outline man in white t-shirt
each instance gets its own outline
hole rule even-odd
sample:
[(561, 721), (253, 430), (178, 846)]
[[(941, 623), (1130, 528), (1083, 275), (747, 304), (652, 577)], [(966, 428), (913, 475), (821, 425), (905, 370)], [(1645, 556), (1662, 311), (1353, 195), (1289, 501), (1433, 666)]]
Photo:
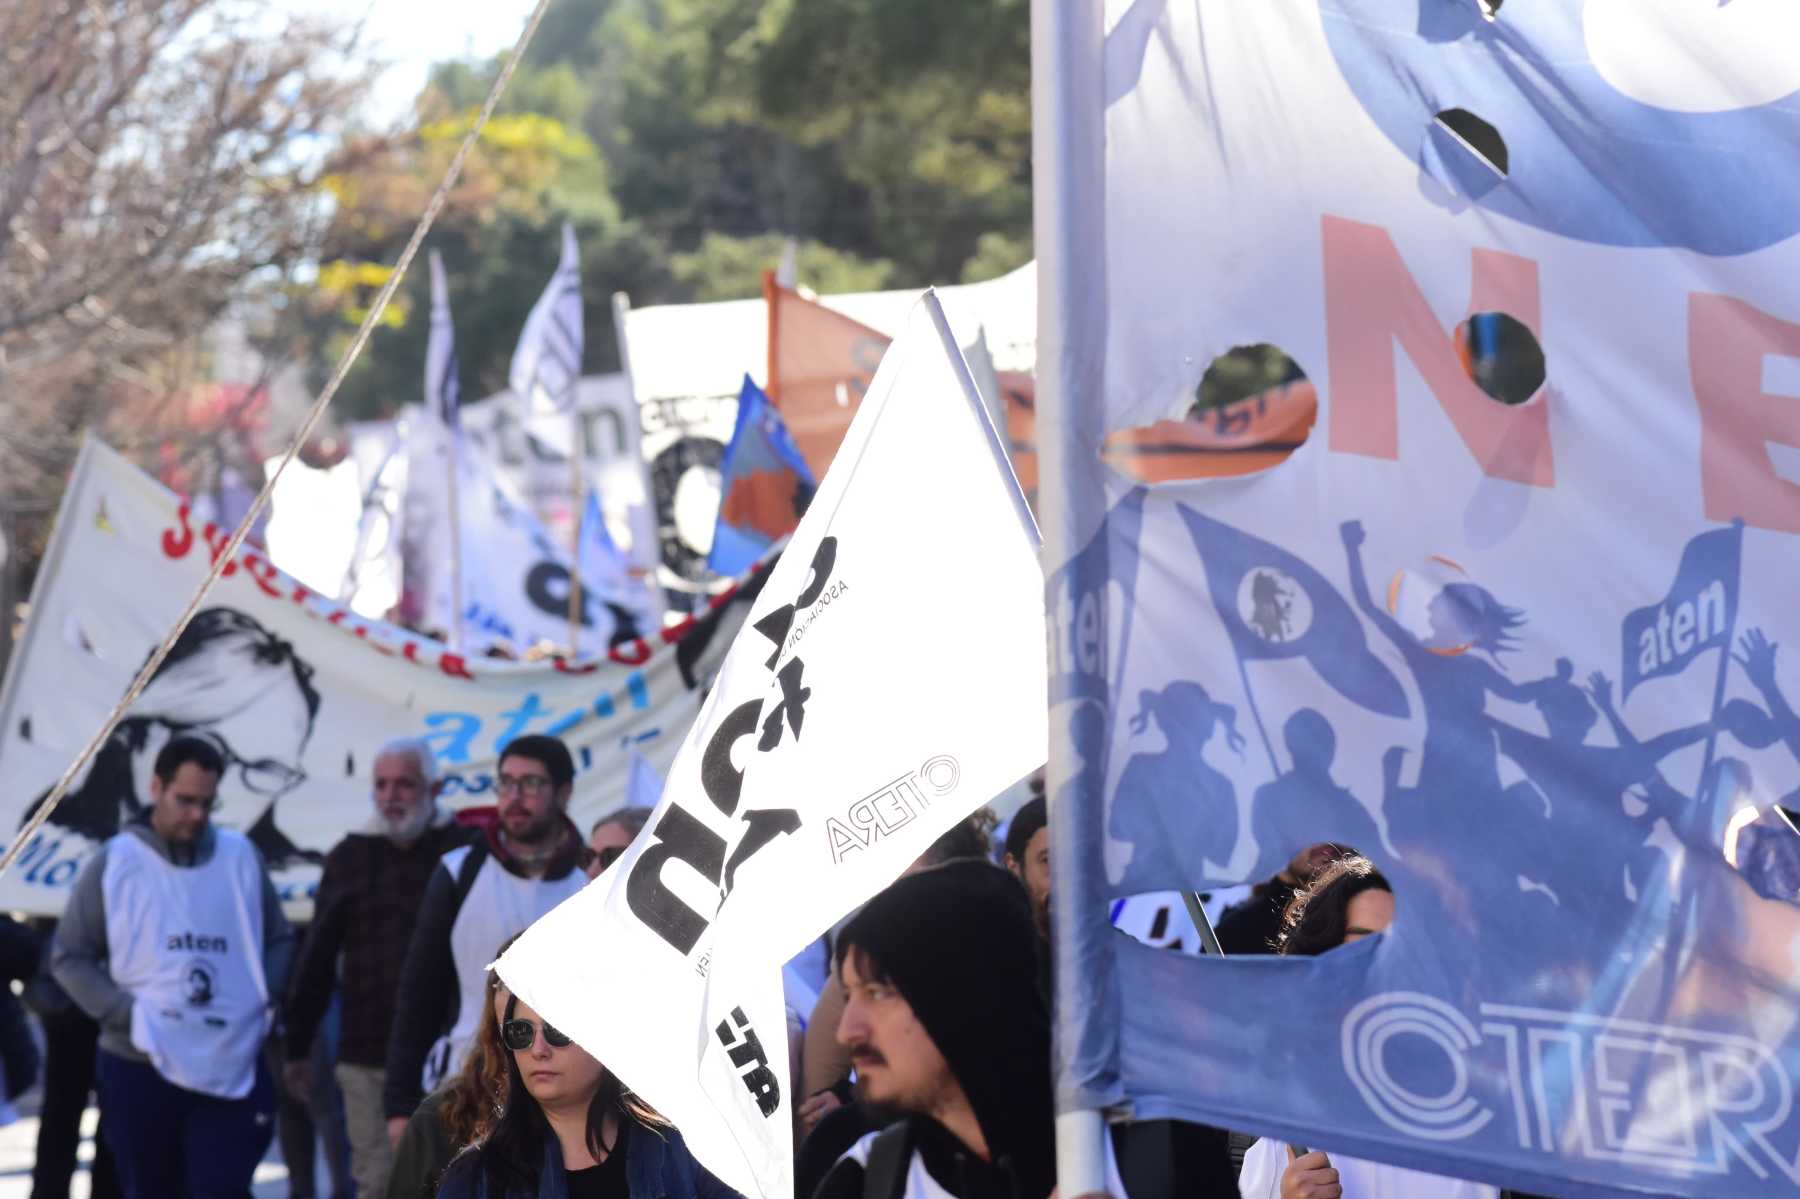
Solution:
[(276, 1092), (260, 1052), (272, 1024), (272, 999), (285, 988), (294, 939), (259, 853), (244, 835), (210, 824), (226, 759), (212, 742), (184, 735), (165, 744), (154, 762), (149, 815), (112, 837), (86, 862), (58, 927), (52, 955), (52, 974), (79, 1006), (102, 1025), (95, 1076), (105, 1133), (126, 1199), (241, 1199), (272, 1137)]
[(486, 833), (474, 844), (445, 853), (428, 882), (400, 976), (385, 1066), (383, 1099), (391, 1141), (397, 1143), (420, 1099), (458, 1071), (479, 1024), (487, 967), (505, 943), (589, 881), (582, 867), (591, 852), (567, 813), (576, 768), (566, 744), (553, 736), (534, 734), (515, 738), (502, 749), (496, 772), (497, 807), (462, 811), (458, 817)]

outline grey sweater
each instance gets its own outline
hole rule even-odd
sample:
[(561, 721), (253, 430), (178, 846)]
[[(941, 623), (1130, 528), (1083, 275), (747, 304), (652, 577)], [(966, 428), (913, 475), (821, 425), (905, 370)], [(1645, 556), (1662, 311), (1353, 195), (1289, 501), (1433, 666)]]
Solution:
[[(113, 1055), (141, 1062), (148, 1059), (130, 1044), (130, 1024), (133, 996), (114, 982), (108, 971), (107, 919), (102, 885), (108, 849), (104, 843), (85, 864), (57, 927), (51, 955), (52, 974), (80, 1008), (101, 1024), (99, 1047)], [(279, 898), (263, 867), (263, 962), (272, 1006), (278, 1005), (287, 985), (295, 948), (295, 935), (281, 909)], [(145, 820), (129, 824), (120, 835), (135, 835), (165, 859), (181, 866), (202, 865), (211, 859), (217, 841), (213, 828), (208, 824), (192, 847), (191, 856), (184, 850), (179, 860)]]

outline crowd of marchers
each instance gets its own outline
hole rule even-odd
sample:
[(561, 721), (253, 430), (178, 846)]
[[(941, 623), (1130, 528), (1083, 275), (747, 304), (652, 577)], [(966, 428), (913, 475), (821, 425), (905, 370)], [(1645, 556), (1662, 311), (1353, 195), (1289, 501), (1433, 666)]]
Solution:
[[(511, 741), (497, 763), (497, 805), (452, 814), (439, 803), (433, 755), (422, 740), (390, 742), (374, 760), (371, 820), (328, 853), (310, 925), (301, 935), (286, 921), (262, 860), (247, 838), (210, 822), (226, 763), (210, 741), (177, 737), (156, 756), (148, 811), (87, 861), (47, 947), (48, 973), (33, 982), (46, 1035), (46, 1090), (33, 1183), (37, 1199), (67, 1196), (82, 1112), (93, 1092), (101, 1115), (89, 1187), (94, 1199), (242, 1199), (279, 1126), (294, 1197), (314, 1195), (310, 1124), (318, 1129), (337, 1195), (399, 1199), (724, 1199), (733, 1193), (691, 1156), (678, 1129), (508, 989), (488, 965), (529, 925), (612, 864), (649, 817), (643, 808), (610, 813), (584, 836), (566, 814), (576, 770), (564, 743), (536, 734)], [(1044, 1199), (1057, 1193), (1051, 1062), (1050, 833), (1040, 784), (993, 844), (994, 818), (985, 808), (941, 837), (901, 878), (839, 924), (786, 969), (797, 1193), (803, 1199)], [(1112, 1196), (1243, 1196), (1247, 1199), (1494, 1198), (1497, 1189), (1171, 1120), (1111, 1124), (1103, 1162)], [(1395, 910), (1387, 880), (1350, 846), (1306, 845), (1218, 922), (1225, 953), (1318, 954), (1385, 929)]]

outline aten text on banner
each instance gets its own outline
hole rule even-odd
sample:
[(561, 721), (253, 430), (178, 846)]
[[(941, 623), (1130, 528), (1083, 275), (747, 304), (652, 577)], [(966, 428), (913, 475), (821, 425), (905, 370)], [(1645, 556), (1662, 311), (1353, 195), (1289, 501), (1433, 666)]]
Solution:
[(1042, 586), (1034, 527), (932, 294), (924, 298), (883, 360), (832, 465), (757, 601), (672, 769), (652, 822), (611, 871), (534, 926), (499, 963), (507, 984), (675, 1123), (704, 1165), (745, 1194), (784, 1199), (791, 1193), (791, 1095), (779, 974), (781, 964), (908, 866), (942, 832), (1040, 763), (1045, 747)]
[[(393, 737), (423, 736), (432, 748), (449, 807), (491, 804), (497, 750), (524, 733), (552, 733), (568, 741), (578, 767), (571, 815), (582, 828), (625, 801), (632, 753), (665, 770), (698, 707), (698, 688), (715, 666), (761, 575), (704, 619), (614, 648), (602, 659), (572, 668), (463, 658), (436, 642), (361, 616), (274, 569), (263, 553), (245, 545), (119, 728), (0, 884), (0, 908), (57, 915), (82, 864), (95, 846), (145, 810), (156, 752), (177, 732), (202, 735), (218, 743), (228, 762), (215, 821), (249, 833), (269, 861), (288, 910), (304, 916), (326, 850), (371, 819), (371, 774), (377, 749)], [(34, 593), (30, 618), (0, 701), (0, 827), (16, 831), (90, 737), (187, 602), (230, 532), (197, 520), (187, 504), (99, 442), (89, 442), (77, 467)]]

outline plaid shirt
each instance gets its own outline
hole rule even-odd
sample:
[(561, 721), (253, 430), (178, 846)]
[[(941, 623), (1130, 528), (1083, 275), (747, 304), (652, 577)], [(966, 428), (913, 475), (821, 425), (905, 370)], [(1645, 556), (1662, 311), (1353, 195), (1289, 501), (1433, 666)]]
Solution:
[(289, 1061), (306, 1058), (335, 986), (342, 990), (342, 1029), (338, 1061), (376, 1067), (384, 1066), (401, 970), (426, 886), (443, 854), (479, 838), (476, 831), (452, 824), (431, 828), (413, 846), (402, 848), (382, 835), (350, 834), (328, 854), (315, 900), (315, 914), (287, 997), (285, 1045)]

